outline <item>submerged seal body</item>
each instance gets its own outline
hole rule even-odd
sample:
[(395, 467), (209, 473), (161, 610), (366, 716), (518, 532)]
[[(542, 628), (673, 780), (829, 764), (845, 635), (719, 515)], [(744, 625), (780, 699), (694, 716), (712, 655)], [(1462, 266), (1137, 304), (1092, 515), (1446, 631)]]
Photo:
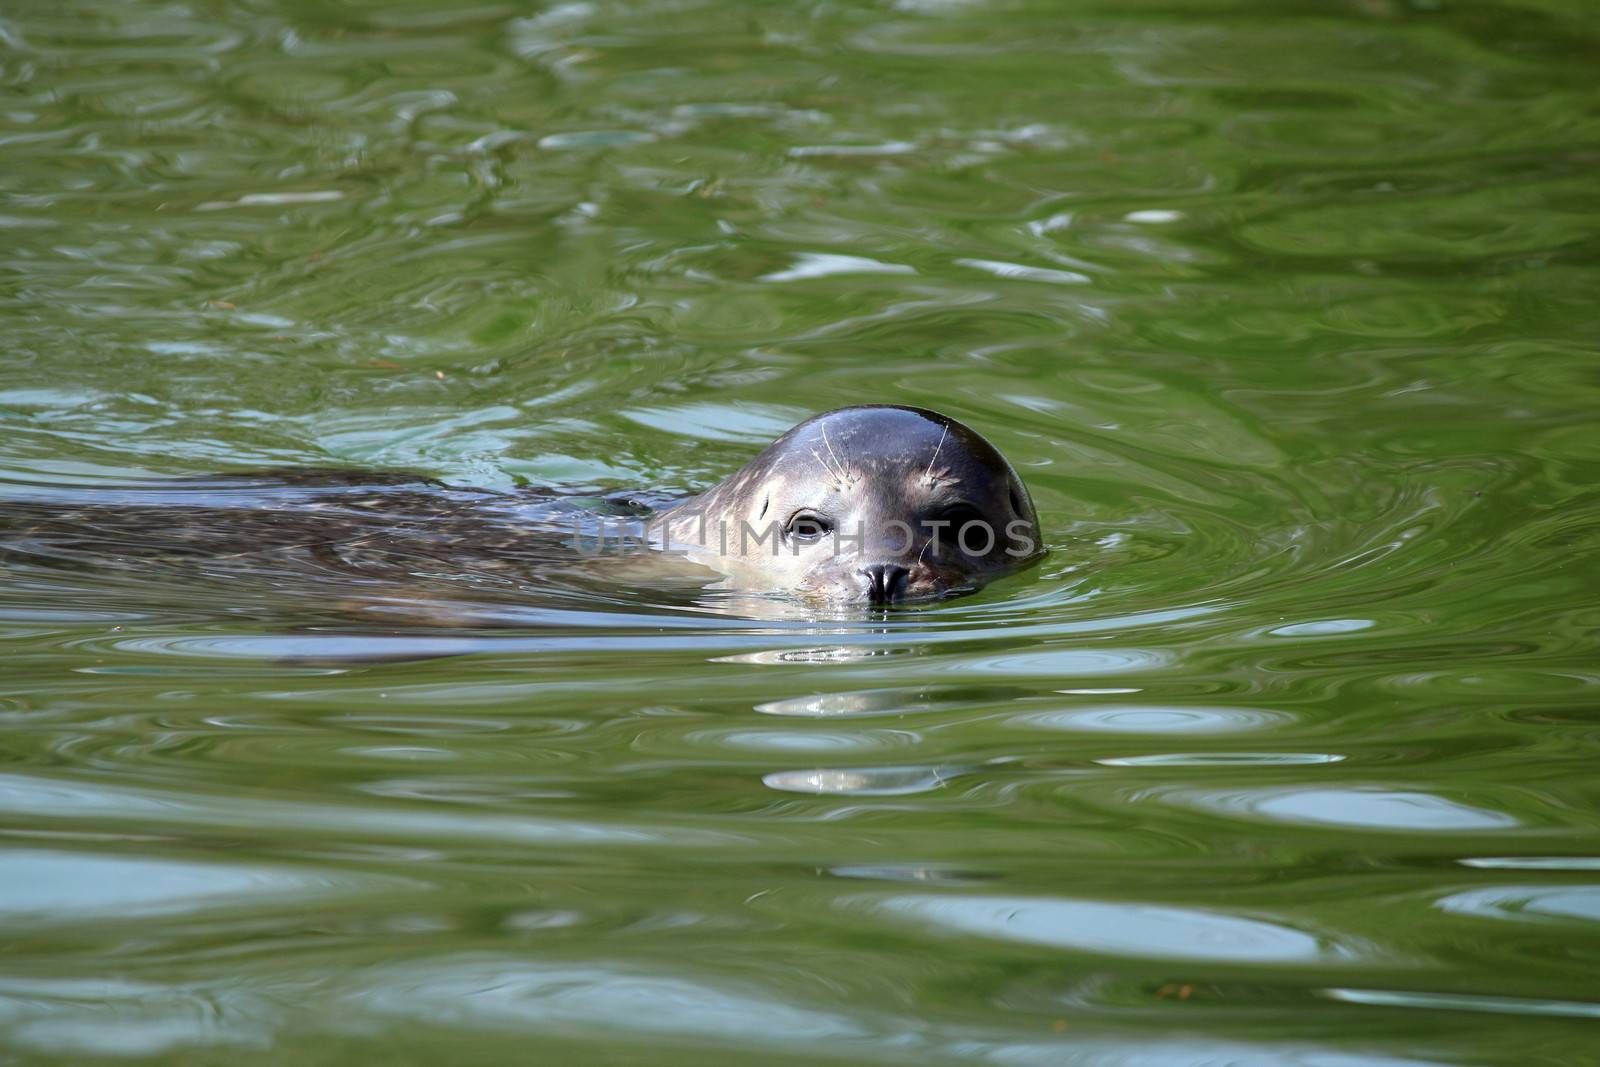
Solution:
[(701, 495), (672, 506), (657, 517), (666, 543), (725, 575), (734, 589), (789, 591), (811, 600), (881, 604), (938, 597), (973, 590), (988, 580), (1037, 560), (1043, 553), (1037, 517), (1026, 487), (1008, 462), (987, 440), (955, 419), (924, 409), (887, 404), (841, 408), (806, 420), (781, 436), (739, 471)]

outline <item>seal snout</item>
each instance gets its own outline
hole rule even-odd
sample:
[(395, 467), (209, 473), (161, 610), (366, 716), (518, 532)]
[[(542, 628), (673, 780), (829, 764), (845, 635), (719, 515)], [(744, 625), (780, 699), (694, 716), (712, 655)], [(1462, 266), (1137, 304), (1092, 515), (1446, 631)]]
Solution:
[(873, 604), (884, 604), (903, 597), (909, 572), (907, 568), (895, 564), (879, 563), (860, 568), (856, 573), (864, 579), (867, 598)]

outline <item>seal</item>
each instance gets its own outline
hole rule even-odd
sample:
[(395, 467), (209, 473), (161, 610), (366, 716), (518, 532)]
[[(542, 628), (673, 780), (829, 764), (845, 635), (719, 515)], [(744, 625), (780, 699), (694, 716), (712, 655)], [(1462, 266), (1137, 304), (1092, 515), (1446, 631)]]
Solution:
[[(967, 426), (929, 410), (867, 405), (825, 412), (794, 427), (723, 482), (688, 500), (641, 494), (600, 498), (554, 488), (505, 491), (451, 487), (415, 473), (303, 468), (92, 487), (10, 486), (0, 505), (0, 565), (17, 573), (72, 570), (178, 576), (232, 590), (260, 587), (274, 597), (388, 618), (401, 611), (432, 622), (516, 614), (542, 600), (611, 599), (618, 595), (695, 594), (708, 587), (706, 568), (725, 577), (716, 587), (746, 593), (790, 593), (807, 602), (888, 604), (963, 593), (1041, 556), (1037, 518), (1025, 487), (1000, 452)], [(589, 552), (583, 532), (613, 523), (642, 529), (619, 553)]]
[(1043, 554), (1036, 511), (1024, 483), (999, 451), (979, 434), (955, 419), (926, 409), (894, 405), (844, 407), (809, 418), (784, 434), (738, 471), (703, 494), (671, 506), (656, 517), (666, 545), (727, 576), (727, 587), (751, 591), (787, 591), (825, 602), (885, 604), (931, 599), (972, 591), (991, 579), (1037, 561)]

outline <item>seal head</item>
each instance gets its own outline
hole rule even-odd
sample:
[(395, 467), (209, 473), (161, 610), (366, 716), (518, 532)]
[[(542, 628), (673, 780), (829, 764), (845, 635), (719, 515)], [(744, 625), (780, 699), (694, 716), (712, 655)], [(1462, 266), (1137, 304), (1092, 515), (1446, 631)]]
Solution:
[(670, 546), (729, 576), (730, 587), (755, 591), (791, 591), (811, 600), (881, 604), (934, 598), (975, 589), (994, 577), (1033, 562), (1043, 554), (1037, 516), (1025, 486), (1005, 458), (979, 434), (952, 418), (921, 408), (874, 405), (842, 408), (813, 417), (785, 433), (740, 470), (705, 493), (673, 506), (655, 519)]

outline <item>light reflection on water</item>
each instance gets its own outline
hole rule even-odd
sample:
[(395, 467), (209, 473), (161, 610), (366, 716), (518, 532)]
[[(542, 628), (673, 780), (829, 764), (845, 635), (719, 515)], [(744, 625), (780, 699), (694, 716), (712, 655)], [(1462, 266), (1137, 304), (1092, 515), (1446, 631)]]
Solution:
[(937, 897), (899, 896), (876, 902), (871, 906), (894, 917), (921, 921), (936, 929), (1086, 952), (1155, 957), (1167, 960), (1208, 960), (1270, 964), (1304, 964), (1349, 953), (1313, 935), (1255, 920), (1204, 911), (1141, 904), (1004, 897)]

